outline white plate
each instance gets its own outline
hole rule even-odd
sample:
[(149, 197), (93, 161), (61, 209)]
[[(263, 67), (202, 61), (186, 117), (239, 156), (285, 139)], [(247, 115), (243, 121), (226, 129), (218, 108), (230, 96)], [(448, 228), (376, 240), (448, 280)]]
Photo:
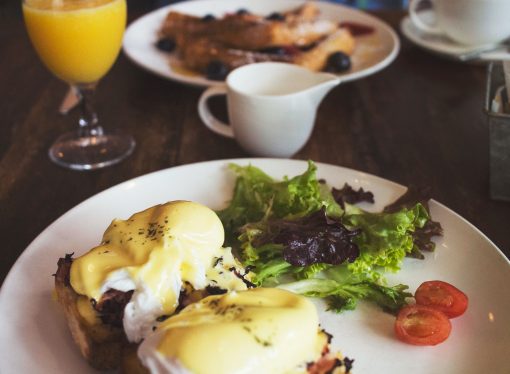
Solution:
[[(423, 32), (416, 27), (412, 22), (410, 17), (406, 16), (401, 20), (400, 29), (404, 36), (419, 47), (434, 53), (458, 60), (469, 60), (476, 55), (476, 59), (483, 60), (502, 60), (509, 59), (510, 55), (507, 51), (507, 47), (499, 44), (491, 44), (475, 47), (459, 44), (453, 41), (446, 36), (442, 35), (431, 35)], [(426, 23), (431, 23), (434, 19), (434, 13), (430, 10), (420, 11), (420, 17), (424, 19)]]
[[(184, 2), (162, 8), (148, 14), (133, 22), (127, 29), (124, 37), (123, 48), (126, 54), (133, 62), (141, 67), (162, 77), (193, 85), (203, 86), (222, 85), (223, 82), (209, 80), (202, 76), (189, 72), (182, 68), (179, 59), (174, 55), (159, 51), (155, 46), (157, 35), (163, 21), (170, 10), (201, 16), (209, 13), (220, 17), (226, 13), (235, 11), (241, 8), (245, 8), (256, 14), (269, 14), (275, 11), (284, 11), (299, 6), (304, 1), (296, 0), (198, 0)], [(361, 78), (374, 73), (386, 67), (394, 60), (398, 53), (400, 45), (399, 39), (393, 29), (379, 19), (355, 9), (336, 4), (324, 2), (315, 2), (321, 11), (322, 17), (338, 22), (347, 21), (363, 24), (374, 28), (374, 33), (356, 38), (357, 46), (352, 59), (352, 69), (348, 72), (341, 75), (344, 81), (349, 81)]]
[[(432, 201), (431, 210), (433, 218), (441, 222), (446, 235), (437, 241), (437, 250), (424, 260), (406, 259), (403, 271), (391, 277), (391, 281), (408, 284), (413, 291), (424, 280), (441, 279), (452, 283), (467, 293), (470, 299), (469, 309), (462, 317), (452, 320), (453, 328), (450, 338), (444, 343), (435, 347), (417, 347), (398, 342), (393, 333), (393, 317), (368, 304), (361, 304), (357, 310), (339, 315), (321, 311), (321, 324), (336, 337), (332, 343), (355, 361), (355, 373), (410, 373), (417, 374), (444, 373), (453, 374), (508, 373), (510, 352), (510, 294), (507, 287), (510, 283), (510, 263), (498, 249), (478, 230), (462, 218), (441, 204)], [(231, 196), (234, 178), (227, 169), (228, 161), (213, 161), (172, 168), (137, 178), (111, 188), (87, 200), (69, 211), (40, 234), (21, 255), (4, 282), (0, 295), (0, 372), (4, 374), (15, 373), (93, 373), (81, 357), (70, 336), (62, 314), (51, 296), (57, 259), (67, 253), (73, 252), (80, 255), (99, 242), (103, 232), (114, 217), (124, 218), (151, 205), (176, 199), (187, 199), (197, 201), (216, 209), (223, 207)], [(344, 182), (373, 191), (377, 200), (373, 209), (378, 210), (404, 192), (405, 188), (392, 182), (356, 171), (326, 164), (319, 164), (318, 176), (334, 186), (342, 186)], [(305, 161), (274, 159), (244, 159), (232, 161), (242, 164), (252, 163), (275, 177), (292, 176), (303, 172), (306, 168)]]

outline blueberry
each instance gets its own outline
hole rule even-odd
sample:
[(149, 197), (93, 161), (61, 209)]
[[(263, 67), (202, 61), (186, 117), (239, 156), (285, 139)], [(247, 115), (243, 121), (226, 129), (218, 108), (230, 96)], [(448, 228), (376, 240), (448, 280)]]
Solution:
[(169, 38), (163, 38), (159, 40), (158, 40), (156, 44), (156, 47), (160, 50), (167, 52), (171, 52), (175, 49), (176, 45), (175, 41), (173, 39)]
[(274, 55), (283, 56), (287, 54), (287, 52), (285, 48), (283, 47), (270, 47), (260, 50), (261, 53), (264, 53)]
[(220, 81), (225, 79), (229, 72), (229, 70), (225, 63), (222, 62), (217, 60), (214, 60), (209, 63), (206, 69), (206, 75), (207, 79)]
[(209, 22), (215, 20), (216, 18), (215, 16), (211, 14), (208, 14), (202, 17), (202, 21), (207, 22)]
[(346, 54), (342, 52), (338, 51), (339, 52), (332, 53), (328, 58), (326, 66), (326, 71), (337, 72), (341, 72), (349, 70), (351, 67), (351, 61), (350, 57)]
[(276, 21), (283, 21), (285, 20), (285, 16), (282, 14), (278, 12), (274, 12), (272, 13), (266, 17), (267, 20)]
[(239, 8), (241, 9), (237, 10), (236, 14), (239, 15), (243, 15), (251, 13), (246, 9), (244, 8)]

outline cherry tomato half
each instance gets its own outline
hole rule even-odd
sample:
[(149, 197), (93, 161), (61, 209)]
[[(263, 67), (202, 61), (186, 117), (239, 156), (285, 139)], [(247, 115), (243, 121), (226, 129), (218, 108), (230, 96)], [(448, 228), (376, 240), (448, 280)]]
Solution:
[(397, 336), (400, 340), (406, 343), (416, 345), (436, 345), (446, 340), (450, 334), (451, 330), (451, 324), (447, 316), (443, 313), (433, 308), (420, 305), (408, 305), (400, 310), (396, 320), (394, 328)]
[(460, 316), (466, 311), (468, 304), (468, 298), (464, 293), (452, 285), (446, 282), (435, 280), (437, 281), (428, 281), (421, 284), (416, 291), (415, 295), (416, 303), (422, 305), (431, 307), (444, 313), (449, 318), (454, 318)]

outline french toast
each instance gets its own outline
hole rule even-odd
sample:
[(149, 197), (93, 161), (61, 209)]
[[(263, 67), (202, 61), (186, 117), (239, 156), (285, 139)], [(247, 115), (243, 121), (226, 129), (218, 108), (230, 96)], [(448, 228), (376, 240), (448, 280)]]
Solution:
[(268, 19), (261, 16), (249, 13), (238, 13), (228, 14), (220, 19), (209, 19), (180, 13), (172, 11), (168, 15), (161, 29), (161, 36), (184, 41), (180, 36), (185, 36), (189, 38), (206, 37), (212, 41), (223, 44), (231, 48), (247, 50), (258, 50), (271, 47), (287, 45), (306, 46), (324, 37), (334, 31), (337, 27), (336, 23), (326, 20), (317, 20), (318, 10), (315, 5), (308, 3), (294, 10), (282, 13), (281, 18), (274, 20)]
[(291, 62), (290, 56), (285, 56), (274, 54), (230, 48), (222, 44), (212, 41), (208, 38), (204, 37), (198, 37), (196, 38), (187, 38), (187, 42), (181, 44), (182, 46), (179, 51), (185, 67), (198, 72), (204, 72), (210, 63), (214, 61), (219, 61), (225, 65), (230, 71), (243, 65), (259, 62), (274, 61)]
[(175, 47), (184, 67), (204, 74), (211, 79), (223, 79), (224, 76), (213, 77), (210, 73), (210, 66), (221, 64), (223, 72), (228, 72), (240, 66), (252, 63), (270, 61), (294, 63), (315, 71), (324, 70), (328, 64), (328, 58), (333, 54), (340, 52), (348, 59), (355, 49), (355, 40), (348, 28), (344, 28), (332, 21), (319, 18), (319, 8), (314, 3), (306, 3), (297, 8), (281, 13), (275, 13), (265, 16), (256, 15), (242, 9), (234, 13), (228, 13), (221, 18), (217, 18), (211, 15), (201, 17), (170, 11), (160, 30), (160, 40), (171, 40)]
[(312, 48), (296, 55), (292, 62), (298, 65), (317, 71), (324, 69), (327, 61), (330, 55), (336, 52), (342, 52), (348, 55), (352, 55), (355, 45), (354, 39), (349, 30), (345, 28), (340, 28), (328, 36), (323, 40)]
[(226, 65), (230, 71), (242, 65), (259, 62), (273, 61), (293, 63), (310, 69), (315, 71), (319, 71), (323, 69), (329, 56), (333, 53), (340, 51), (350, 55), (354, 48), (354, 40), (350, 33), (347, 29), (340, 28), (319, 42), (309, 48), (304, 50), (294, 47), (282, 48), (284, 53), (277, 49), (274, 54), (271, 50), (263, 51), (253, 51), (227, 47), (223, 44), (212, 41), (207, 37), (187, 38), (187, 42), (181, 42), (180, 54), (185, 66), (190, 69), (197, 71), (203, 72), (212, 61), (220, 61)]

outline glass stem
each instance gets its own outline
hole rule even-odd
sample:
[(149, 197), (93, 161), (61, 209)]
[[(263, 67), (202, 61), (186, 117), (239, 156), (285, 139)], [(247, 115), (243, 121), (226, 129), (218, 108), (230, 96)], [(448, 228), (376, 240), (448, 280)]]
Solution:
[(94, 108), (94, 96), (96, 85), (94, 82), (93, 84), (81, 85), (76, 86), (78, 92), (81, 97), (81, 101), (80, 105), (81, 113), (79, 120), (79, 129), (80, 137), (97, 137), (103, 135), (103, 131), (102, 127), (98, 124), (98, 120), (96, 112)]

